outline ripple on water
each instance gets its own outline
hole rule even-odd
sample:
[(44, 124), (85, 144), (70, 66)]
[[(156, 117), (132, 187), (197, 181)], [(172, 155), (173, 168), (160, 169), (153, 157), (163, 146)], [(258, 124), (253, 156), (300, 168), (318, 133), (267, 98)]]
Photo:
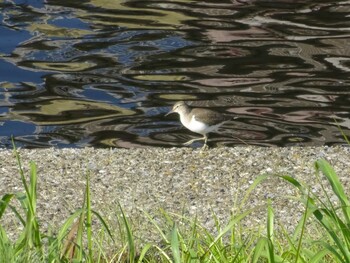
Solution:
[(109, 147), (181, 146), (183, 142), (197, 136), (183, 128), (176, 116), (164, 117), (169, 107), (179, 100), (189, 101), (194, 106), (209, 107), (237, 118), (223, 127), (219, 133), (211, 136), (211, 145), (261, 145), (265, 146), (324, 145), (344, 143), (343, 134), (350, 136), (349, 106), (350, 36), (349, 3), (336, 1), (256, 1), (131, 1), (108, 1), (92, 0), (83, 2), (61, 1), (16, 1), (0, 3), (0, 28), (0, 122), (0, 147), (10, 147), (10, 136), (14, 135), (22, 147), (82, 147), (86, 146)]

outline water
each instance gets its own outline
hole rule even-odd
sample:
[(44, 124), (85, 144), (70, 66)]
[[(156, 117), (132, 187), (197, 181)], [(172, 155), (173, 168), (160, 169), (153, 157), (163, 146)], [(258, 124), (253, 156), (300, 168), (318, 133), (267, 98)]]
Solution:
[(238, 118), (223, 127), (219, 133), (212, 135), (210, 145), (227, 145), (300, 146), (344, 144), (342, 132), (350, 137), (349, 97), (350, 93), (350, 1), (296, 1), (292, 0), (256, 1), (192, 1), (188, 0), (168, 1), (113, 1), (109, 0), (71, 1), (4, 0), (0, 4), (0, 147), (10, 147), (12, 134), (19, 146), (30, 148), (45, 147), (111, 147), (178, 146), (190, 139), (198, 136), (182, 128), (176, 115), (168, 117), (163, 116), (177, 100), (186, 100), (197, 106), (212, 108)]

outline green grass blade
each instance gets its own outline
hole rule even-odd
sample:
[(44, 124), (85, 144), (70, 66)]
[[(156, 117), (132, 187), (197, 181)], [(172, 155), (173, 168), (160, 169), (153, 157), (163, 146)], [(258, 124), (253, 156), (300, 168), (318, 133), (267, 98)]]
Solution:
[(129, 255), (129, 263), (134, 262), (135, 258), (135, 248), (134, 239), (132, 233), (132, 232), (128, 219), (127, 219), (123, 210), (120, 204), (121, 203), (118, 203), (120, 211), (121, 211), (122, 215), (122, 217), (127, 234), (128, 247)]
[(268, 208), (267, 225), (267, 235), (268, 239), (267, 244), (269, 258), (269, 262), (275, 262), (274, 255), (274, 212), (271, 206), (271, 202), (269, 199), (267, 210)]
[(297, 225), (293, 234), (293, 240), (298, 240), (303, 236), (302, 231), (303, 233), (307, 219), (311, 217), (316, 208), (314, 205), (314, 201), (311, 197), (307, 197), (305, 202), (303, 199), (303, 203), (305, 203), (305, 210), (303, 214), (301, 219), (299, 220)]
[(159, 233), (166, 244), (170, 244), (170, 242), (167, 237), (166, 235), (160, 227), (156, 222), (147, 212), (143, 211), (143, 212), (153, 225), (154, 225), (158, 232)]
[(283, 176), (278, 176), (281, 178), (292, 184), (292, 185), (296, 187), (300, 190), (304, 190), (301, 184), (294, 178), (290, 176), (286, 175), (281, 175)]
[[(58, 248), (60, 251), (60, 257), (62, 260), (66, 257), (70, 258), (70, 255), (68, 255), (69, 250), (70, 252), (70, 247), (74, 246), (76, 244), (72, 244), (72, 241), (69, 235), (70, 235), (71, 231), (73, 231), (69, 229), (72, 229), (76, 223), (75, 224), (75, 220), (81, 216), (81, 213), (83, 213), (83, 209), (79, 209), (70, 216), (68, 218), (65, 222), (61, 227), (57, 235)], [(63, 242), (65, 238), (69, 239), (64, 243)]]
[(31, 162), (30, 163), (30, 195), (31, 199), (30, 202), (33, 215), (36, 215), (37, 194), (37, 167), (35, 163)]
[(110, 238), (115, 242), (114, 238), (110, 229), (104, 219), (97, 211), (93, 210), (90, 211), (95, 215), (93, 216), (96, 216), (104, 228), (107, 232)]
[(173, 228), (171, 234), (171, 248), (173, 256), (174, 262), (177, 263), (181, 263), (180, 251), (179, 246), (178, 233), (176, 225), (174, 223)]
[(301, 230), (299, 240), (297, 249), (296, 254), (295, 263), (301, 262), (299, 260), (303, 261), (304, 263), (304, 259), (301, 256), (302, 243), (305, 229), (306, 229), (306, 223), (308, 216), (309, 201), (310, 199), (308, 195), (307, 198), (307, 204), (306, 204), (304, 213), (303, 213)]
[(342, 205), (342, 209), (348, 223), (349, 225), (350, 223), (350, 203), (339, 180), (339, 178), (329, 163), (324, 160), (317, 160), (315, 164), (316, 170), (317, 172), (321, 171), (326, 177), (331, 185), (334, 194), (336, 194), (340, 201)]
[(83, 258), (83, 238), (84, 226), (84, 222), (86, 218), (86, 193), (85, 193), (83, 201), (82, 211), (80, 214), (78, 222), (78, 228), (76, 232), (75, 245), (77, 253), (76, 252), (74, 260), (76, 260), (79, 262), (81, 262)]
[(334, 247), (330, 245), (330, 244), (323, 241), (318, 241), (320, 242), (316, 242), (321, 245), (326, 249), (332, 254), (334, 255), (337, 260), (338, 258), (338, 262), (348, 263), (349, 261), (343, 258)]
[[(230, 262), (238, 262), (240, 261), (239, 257), (243, 254), (245, 248), (249, 246), (248, 243), (248, 236), (246, 239), (241, 241), (239, 246), (240, 246), (238, 250), (233, 251), (229, 254), (234, 255), (236, 255), (231, 259), (233, 260), (229, 259), (226, 261)], [(229, 245), (232, 247), (234, 246), (234, 243)], [(247, 258), (246, 254), (245, 256), (244, 254), (243, 257)]]
[[(13, 206), (9, 204), (8, 206), (11, 210), (16, 216), (16, 218), (20, 221), (23, 226), (25, 226), (25, 220), (17, 209)], [(16, 196), (17, 198), (17, 195)]]
[(343, 137), (347, 144), (348, 145), (350, 145), (350, 142), (348, 138), (339, 124), (335, 118), (333, 118), (333, 119), (336, 124), (336, 125), (340, 131)]
[[(280, 226), (282, 230), (283, 234), (283, 236), (287, 239), (289, 247), (287, 247), (287, 252), (284, 253), (286, 253), (294, 255), (294, 254), (296, 255), (297, 253), (297, 248), (294, 243), (295, 238), (294, 240), (295, 232), (292, 238), (290, 235), (283, 225), (281, 224)], [(298, 261), (298, 257), (296, 256), (295, 257), (295, 261), (299, 263), (304, 262), (306, 261), (301, 257), (300, 256), (300, 261)]]
[(140, 263), (144, 262), (143, 260), (145, 256), (152, 246), (152, 245), (148, 243), (148, 244), (145, 245), (142, 250), (139, 257), (137, 262)]
[(33, 240), (33, 242), (36, 247), (40, 247), (41, 245), (41, 238), (38, 221), (37, 220), (36, 212), (37, 198), (37, 167), (35, 163), (31, 162), (30, 165), (30, 194), (28, 200), (29, 198), (29, 205), (31, 209), (31, 222), (30, 224), (32, 228)]
[[(16, 255), (20, 255), (24, 251), (25, 254), (28, 251), (32, 251), (31, 255), (28, 254), (27, 257), (34, 256), (37, 258), (41, 258), (43, 255), (43, 249), (41, 240), (41, 236), (38, 223), (36, 214), (37, 194), (37, 168), (34, 162), (30, 162), (30, 176), (29, 180), (30, 184), (28, 185), (24, 173), (22, 166), (21, 160), (15, 145), (12, 137), (12, 143), (19, 170), (21, 180), (25, 190), (24, 198), (17, 197), (26, 213), (26, 219), (24, 225), (24, 231), (21, 235), (15, 247), (15, 251)], [(17, 218), (20, 213), (16, 213)], [(22, 223), (25, 220), (21, 220)]]
[(73, 214), (68, 217), (65, 222), (60, 229), (57, 236), (60, 241), (62, 241), (66, 236), (66, 235), (69, 231), (69, 230), (73, 224), (75, 219), (78, 218), (83, 211), (82, 207), (81, 209), (76, 210)]
[(325, 262), (321, 260), (329, 253), (328, 250), (324, 249), (319, 251), (309, 259), (309, 263), (314, 263)]
[[(211, 249), (211, 253), (217, 257), (221, 259), (221, 263), (225, 263), (226, 261), (225, 256), (223, 253), (224, 242), (223, 241), (223, 235), (216, 240), (215, 244)], [(222, 229), (221, 226), (220, 222), (218, 218), (214, 212), (212, 210), (212, 216), (215, 223), (215, 227), (217, 232), (220, 233)], [(229, 231), (231, 232), (232, 227)]]
[(21, 178), (22, 184), (24, 186), (26, 194), (27, 193), (29, 193), (29, 191), (27, 183), (25, 179), (24, 172), (22, 166), (21, 160), (16, 147), (14, 142), (14, 138), (12, 136), (12, 143), (13, 149), (17, 162), (17, 164)]
[(162, 263), (165, 262), (173, 263), (173, 262), (169, 256), (163, 249), (156, 245), (157, 246), (154, 246), (166, 260), (166, 261), (161, 260)]
[(196, 259), (199, 257), (200, 249), (198, 245), (196, 248), (196, 246), (198, 242), (197, 223), (197, 217), (196, 215), (193, 221), (192, 220), (191, 233), (191, 238), (189, 242), (188, 248), (189, 250), (189, 254), (185, 261), (186, 262), (188, 262), (192, 260), (192, 259)]
[(208, 250), (218, 242), (222, 237), (224, 235), (232, 229), (235, 224), (236, 224), (248, 215), (257, 208), (252, 208), (232, 218), (229, 223), (218, 235), (210, 245), (209, 244)]
[(350, 255), (349, 251), (342, 241), (340, 237), (339, 235), (338, 237), (338, 231), (333, 230), (335, 226), (336, 228), (339, 221), (335, 223), (334, 221), (329, 219), (329, 213), (328, 215), (329, 210), (325, 209), (319, 209), (314, 212), (314, 214), (316, 218), (321, 224), (328, 233), (331, 238), (336, 245), (336, 247), (335, 248), (330, 245), (326, 248), (331, 251), (334, 255), (338, 255), (338, 253), (334, 253), (332, 249), (336, 250), (337, 247), (339, 249), (346, 260), (346, 262), (350, 262)]
[(259, 258), (263, 257), (263, 253), (264, 249), (267, 245), (267, 239), (263, 237), (261, 238), (259, 238), (259, 239), (256, 245), (255, 244), (254, 253), (252, 259), (252, 263), (254, 263), (258, 262)]
[(249, 187), (245, 192), (244, 198), (243, 196), (241, 203), (240, 201), (239, 211), (241, 211), (243, 207), (244, 207), (248, 199), (250, 194), (256, 187), (256, 186), (268, 177), (271, 175), (260, 175), (262, 176), (258, 176)]
[(3, 214), (5, 211), (9, 203), (14, 196), (14, 194), (5, 194), (0, 201), (0, 219), (2, 218)]
[(268, 209), (267, 224), (267, 234), (268, 238), (272, 243), (274, 240), (274, 212), (271, 206), (271, 200), (268, 200), (268, 204), (267, 211)]
[(350, 235), (350, 231), (349, 226), (344, 223), (342, 219), (334, 210), (323, 209), (320, 211), (323, 211), (324, 215), (326, 215), (329, 220), (330, 223), (332, 223), (328, 225), (334, 230), (332, 231), (337, 232), (339, 229), (337, 237), (338, 236), (342, 236), (340, 235), (341, 233), (343, 237), (345, 242), (347, 243), (346, 247), (349, 248)]
[(9, 238), (8, 238), (6, 233), (2, 226), (0, 224), (0, 263), (15, 263), (15, 254), (13, 248), (12, 243)]
[(87, 208), (86, 215), (86, 219), (87, 239), (87, 244), (89, 257), (89, 261), (92, 261), (93, 257), (92, 242), (92, 215), (91, 202), (90, 183), (89, 174), (87, 174), (86, 183), (86, 210)]

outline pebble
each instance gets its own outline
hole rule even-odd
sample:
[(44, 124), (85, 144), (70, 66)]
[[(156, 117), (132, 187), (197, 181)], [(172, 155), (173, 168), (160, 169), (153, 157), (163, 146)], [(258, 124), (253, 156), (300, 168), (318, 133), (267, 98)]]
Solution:
[[(133, 228), (142, 242), (160, 239), (159, 234), (146, 215), (162, 220), (162, 209), (169, 214), (173, 213), (193, 218), (197, 217), (198, 222), (209, 229), (215, 230), (214, 214), (224, 226), (231, 216), (251, 208), (255, 208), (251, 214), (241, 222), (250, 227), (265, 226), (267, 214), (267, 203), (269, 199), (275, 212), (276, 221), (283, 223), (284, 227), (292, 231), (304, 211), (304, 206), (297, 200), (301, 194), (294, 187), (275, 175), (289, 175), (305, 185), (310, 185), (313, 193), (322, 195), (320, 185), (315, 176), (314, 162), (320, 158), (326, 159), (335, 169), (347, 193), (349, 193), (350, 156), (348, 146), (320, 147), (289, 147), (283, 148), (246, 146), (248, 147), (220, 147), (202, 151), (198, 149), (186, 148), (100, 149), (91, 148), (77, 149), (18, 149), (22, 162), (22, 166), (28, 179), (31, 160), (37, 165), (38, 183), (38, 201), (37, 212), (41, 225), (45, 230), (49, 225), (53, 229), (59, 228), (71, 213), (82, 206), (86, 182), (86, 175), (89, 175), (93, 209), (97, 211), (114, 226), (120, 213), (118, 203), (123, 207), (124, 211), (132, 220)], [(0, 197), (7, 193), (16, 193), (23, 190), (16, 160), (12, 150), (0, 149)], [(8, 210), (0, 221), (7, 231), (15, 235), (18, 224), (13, 225), (14, 215)], [(270, 175), (252, 190), (255, 180), (262, 174)], [(332, 202), (336, 200), (336, 196), (332, 195)], [(324, 184), (328, 183), (324, 180), (320, 181)]]

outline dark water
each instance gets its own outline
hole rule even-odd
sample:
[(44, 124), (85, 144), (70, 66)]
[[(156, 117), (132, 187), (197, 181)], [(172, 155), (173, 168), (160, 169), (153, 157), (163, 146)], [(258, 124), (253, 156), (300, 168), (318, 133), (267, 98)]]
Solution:
[(94, 146), (101, 147), (178, 146), (197, 135), (181, 127), (177, 116), (164, 117), (170, 106), (179, 100), (188, 100), (194, 105), (213, 108), (239, 118), (223, 126), (219, 134), (213, 134), (211, 145), (276, 145), (280, 146), (299, 145), (329, 145), (345, 143), (341, 131), (350, 136), (350, 1), (297, 1), (293, 0), (253, 1), (192, 1), (188, 0), (168, 1), (112, 0), (66, 1), (5, 0), (0, 2), (0, 147), (9, 147), (11, 135), (15, 136), (18, 145), (25, 147), (75, 147)]

